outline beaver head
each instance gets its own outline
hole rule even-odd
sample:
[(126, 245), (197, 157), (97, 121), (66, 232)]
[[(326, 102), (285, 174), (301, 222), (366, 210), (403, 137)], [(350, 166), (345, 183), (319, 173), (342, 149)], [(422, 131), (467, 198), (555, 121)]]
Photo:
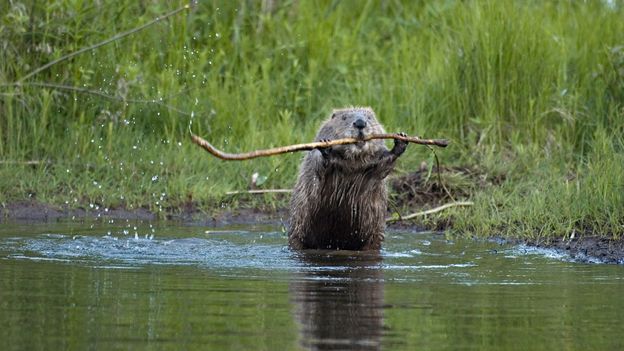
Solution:
[[(343, 138), (348, 138), (363, 139), (372, 134), (376, 134), (385, 133), (383, 126), (379, 123), (373, 110), (367, 107), (353, 107), (333, 110), (332, 114), (322, 125), (316, 137), (316, 141), (327, 140), (331, 140)], [(382, 149), (386, 149), (382, 140), (378, 140), (362, 141), (355, 144), (342, 145), (332, 147), (336, 151), (342, 153), (344, 157), (351, 158), (363, 155), (371, 155)]]

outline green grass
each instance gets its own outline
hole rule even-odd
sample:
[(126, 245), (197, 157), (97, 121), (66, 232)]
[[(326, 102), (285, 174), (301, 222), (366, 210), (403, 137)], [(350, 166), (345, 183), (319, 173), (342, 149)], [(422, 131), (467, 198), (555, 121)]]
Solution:
[[(243, 205), (224, 192), (247, 189), (253, 172), (268, 176), (263, 188), (292, 187), (301, 154), (232, 163), (216, 160), (189, 142), (188, 127), (230, 153), (312, 140), (320, 122), (334, 106), (371, 105), (388, 130), (452, 140), (452, 147), (437, 152), (445, 165), (468, 165), (505, 180), (500, 184), (471, 188), (469, 197), (476, 202), (474, 208), (453, 208), (427, 221), (451, 220), (456, 231), (478, 235), (562, 236), (591, 233), (619, 237), (624, 233), (624, 73), (624, 5), (618, 1), (435, 1), (282, 1), (271, 11), (261, 8), (260, 1), (203, 1), (193, 11), (185, 12), (114, 43), (61, 62), (15, 86), (11, 84), (49, 61), (133, 28), (186, 3), (118, 1), (114, 4), (61, 0), (53, 2), (15, 1), (0, 4), (0, 159), (5, 161), (44, 160), (36, 166), (7, 163), (0, 165), (0, 202), (5, 204), (34, 197), (41, 202), (80, 207), (146, 207), (171, 211), (191, 200), (209, 212)], [(398, 166), (404, 173), (416, 170), (421, 161), (429, 158), (428, 149), (412, 145)], [(250, 205), (274, 208), (285, 205), (285, 200), (270, 197), (254, 200)], [(109, 97), (58, 87), (42, 86), (35, 83), (55, 84), (90, 90)]]

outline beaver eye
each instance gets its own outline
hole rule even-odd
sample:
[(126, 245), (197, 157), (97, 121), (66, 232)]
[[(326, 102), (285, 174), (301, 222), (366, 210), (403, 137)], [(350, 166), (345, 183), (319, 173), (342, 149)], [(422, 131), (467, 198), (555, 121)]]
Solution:
[(344, 122), (346, 120), (346, 116), (343, 116), (342, 119)]
[(336, 113), (332, 113), (331, 118), (332, 119), (336, 117)]

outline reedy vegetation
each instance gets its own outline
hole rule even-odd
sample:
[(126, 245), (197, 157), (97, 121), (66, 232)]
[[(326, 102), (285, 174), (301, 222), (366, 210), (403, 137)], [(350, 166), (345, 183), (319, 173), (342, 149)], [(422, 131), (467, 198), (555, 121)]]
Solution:
[[(44, 2), (16, 0), (0, 3), (0, 159), (7, 161), (42, 160), (47, 162), (34, 166), (9, 163), (0, 164), (0, 200), (3, 204), (35, 196), (39, 201), (76, 206), (176, 208), (191, 199), (210, 212), (223, 203), (234, 209), (239, 203), (224, 196), (224, 191), (246, 189), (252, 172), (267, 176), (263, 187), (292, 187), (301, 155), (289, 155), (229, 164), (211, 157), (189, 142), (188, 127), (230, 153), (310, 141), (320, 122), (334, 106), (371, 105), (389, 132), (400, 131), (431, 138), (448, 137), (454, 144), (438, 153), (444, 165), (473, 165), (483, 172), (505, 180), (500, 185), (475, 188), (471, 195), (476, 206), (449, 210), (425, 221), (452, 220), (454, 229), (475, 235), (558, 236), (587, 233), (618, 236), (624, 233), (624, 43), (624, 5), (618, 1), (435, 1), (278, 1), (275, 9), (263, 9), (260, 1), (210, 1), (117, 42), (57, 64), (18, 85), (11, 84), (38, 67), (54, 59), (142, 24), (185, 3), (120, 1), (113, 3), (71, 0)], [(404, 172), (414, 171), (429, 150), (412, 145), (398, 166)], [(110, 97), (65, 88), (36, 86), (44, 82), (90, 90)], [(286, 204), (269, 196), (264, 198), (272, 207)]]

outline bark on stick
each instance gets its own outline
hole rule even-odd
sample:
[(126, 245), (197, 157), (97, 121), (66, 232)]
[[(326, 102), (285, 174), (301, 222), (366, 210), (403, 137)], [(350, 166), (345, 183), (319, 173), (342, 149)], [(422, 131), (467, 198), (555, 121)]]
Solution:
[(228, 153), (219, 150), (203, 138), (191, 133), (192, 141), (207, 151), (214, 156), (223, 160), (247, 160), (260, 157), (264, 157), (293, 152), (310, 150), (339, 145), (352, 144), (363, 141), (367, 141), (375, 139), (397, 139), (408, 142), (417, 144), (444, 147), (448, 146), (449, 141), (445, 139), (423, 139), (419, 137), (407, 136), (396, 134), (372, 134), (362, 139), (350, 138), (337, 139), (323, 142), (316, 142), (290, 145), (268, 149), (257, 150), (245, 153), (240, 153), (236, 154)]

